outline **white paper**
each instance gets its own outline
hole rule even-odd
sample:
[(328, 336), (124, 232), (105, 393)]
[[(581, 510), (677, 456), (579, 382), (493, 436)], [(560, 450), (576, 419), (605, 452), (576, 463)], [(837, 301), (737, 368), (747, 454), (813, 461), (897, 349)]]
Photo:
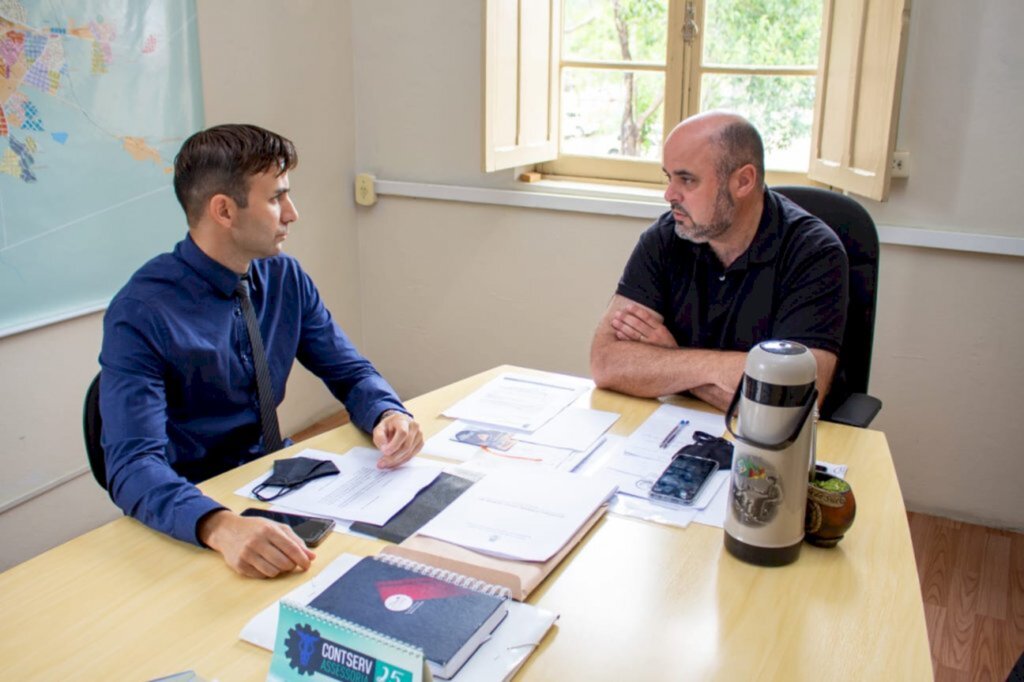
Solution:
[[(572, 455), (574, 451), (515, 440), (514, 432), (508, 429), (494, 429), (496, 427), (457, 420), (427, 441), (424, 446), (424, 453), (461, 461), (468, 461), (483, 455), (485, 459), (489, 457), (498, 460), (519, 461), (527, 463), (550, 463), (551, 466), (566, 459)], [(457, 440), (460, 434), (473, 442), (461, 442)], [(493, 442), (495, 446), (480, 446), (475, 443)]]
[(608, 460), (624, 450), (626, 437), (609, 433), (596, 443), (587, 456), (575, 467), (574, 472), (585, 476), (590, 476), (595, 472), (601, 470)]
[(593, 386), (592, 380), (556, 374), (532, 375), (504, 374), (497, 377), (444, 411), (443, 416), (527, 431), (534, 432)]
[[(360, 521), (382, 526), (407, 504), (423, 488), (430, 484), (442, 470), (439, 464), (425, 459), (413, 459), (396, 469), (384, 470), (375, 467), (381, 452), (368, 448), (356, 447), (344, 455), (316, 450), (305, 450), (295, 455), (330, 460), (339, 468), (339, 474), (314, 480), (297, 490), (275, 500), (276, 505), (300, 512), (350, 521)], [(256, 499), (251, 490), (270, 475), (270, 471), (236, 491), (238, 495)]]
[(531, 561), (546, 561), (561, 549), (584, 523), (615, 491), (614, 485), (598, 480), (558, 471), (510, 469), (485, 476), (421, 529), (420, 534), (500, 557)]
[[(627, 451), (635, 454), (658, 458), (665, 454), (669, 457), (664, 460), (666, 467), (672, 455), (685, 445), (692, 443), (694, 432), (703, 431), (714, 436), (720, 436), (725, 430), (723, 416), (667, 404), (662, 404), (647, 420), (630, 435), (625, 446)], [(683, 420), (687, 422), (683, 427), (676, 428)], [(672, 439), (666, 442), (667, 437), (673, 434)]]
[[(471, 682), (475, 680), (490, 680), (509, 679), (536, 647), (547, 631), (558, 618), (557, 614), (538, 607), (509, 600), (509, 613), (491, 636), (470, 658), (450, 682)], [(284, 599), (306, 605), (362, 558), (349, 554), (342, 554), (313, 578), (285, 595)], [(240, 632), (239, 638), (272, 652), (277, 630), (279, 602), (275, 601), (249, 620)]]
[(533, 433), (514, 434), (517, 440), (560, 448), (581, 451), (588, 450), (621, 416), (615, 413), (584, 408), (575, 408), (571, 407), (562, 411)]

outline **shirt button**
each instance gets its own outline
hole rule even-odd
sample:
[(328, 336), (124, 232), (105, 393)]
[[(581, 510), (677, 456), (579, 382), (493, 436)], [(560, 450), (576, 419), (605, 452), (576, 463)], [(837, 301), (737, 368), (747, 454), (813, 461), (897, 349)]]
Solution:
[(726, 276), (727, 275), (723, 274), (718, 278), (720, 282), (724, 282), (726, 280)]

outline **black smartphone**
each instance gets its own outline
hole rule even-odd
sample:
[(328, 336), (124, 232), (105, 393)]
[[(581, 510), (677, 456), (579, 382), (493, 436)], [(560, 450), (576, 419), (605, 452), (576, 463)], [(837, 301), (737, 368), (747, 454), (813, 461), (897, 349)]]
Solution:
[(336, 524), (332, 519), (313, 517), (290, 513), (279, 512), (255, 508), (247, 508), (240, 515), (261, 517), (290, 526), (294, 531), (305, 543), (309, 547), (314, 547), (320, 544)]
[(717, 462), (706, 458), (689, 455), (681, 455), (674, 458), (651, 487), (650, 497), (657, 500), (687, 505), (692, 504), (706, 485), (719, 466)]

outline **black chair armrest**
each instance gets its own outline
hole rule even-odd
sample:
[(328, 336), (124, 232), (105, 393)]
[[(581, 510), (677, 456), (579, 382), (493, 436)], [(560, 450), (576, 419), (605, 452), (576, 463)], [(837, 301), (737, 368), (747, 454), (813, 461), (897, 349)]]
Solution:
[(882, 408), (882, 401), (870, 395), (862, 393), (852, 393), (832, 414), (828, 420), (834, 422), (862, 428), (866, 428)]

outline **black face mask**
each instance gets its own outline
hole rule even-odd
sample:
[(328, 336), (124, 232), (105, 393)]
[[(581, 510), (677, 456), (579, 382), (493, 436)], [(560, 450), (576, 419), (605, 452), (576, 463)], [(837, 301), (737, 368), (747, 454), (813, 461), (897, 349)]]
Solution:
[[(271, 501), (300, 488), (311, 480), (339, 473), (338, 469), (334, 463), (328, 460), (320, 460), (304, 457), (294, 457), (274, 461), (271, 475), (263, 482), (253, 488), (252, 493), (257, 499), (266, 502)], [(268, 487), (276, 487), (281, 489), (275, 493), (266, 495), (261, 492)]]
[(675, 455), (689, 455), (701, 457), (713, 460), (719, 463), (720, 470), (727, 470), (731, 468), (733, 456), (733, 444), (724, 438), (716, 437), (701, 431), (696, 431), (693, 436), (693, 442), (681, 448)]

